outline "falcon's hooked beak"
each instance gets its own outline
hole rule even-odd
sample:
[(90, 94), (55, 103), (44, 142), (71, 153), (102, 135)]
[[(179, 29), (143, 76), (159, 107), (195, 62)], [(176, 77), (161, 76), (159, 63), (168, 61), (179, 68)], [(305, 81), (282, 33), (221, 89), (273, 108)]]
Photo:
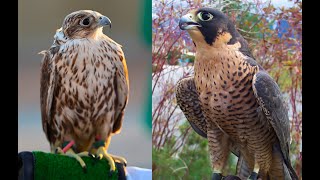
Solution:
[(111, 27), (111, 21), (108, 17), (104, 16), (100, 16), (99, 19), (99, 25), (104, 26), (102, 27), (109, 25), (110, 29)]
[(202, 27), (199, 23), (194, 20), (194, 15), (190, 13), (187, 14), (181, 17), (180, 21), (179, 22), (179, 26), (181, 30), (196, 30), (198, 26), (199, 27)]

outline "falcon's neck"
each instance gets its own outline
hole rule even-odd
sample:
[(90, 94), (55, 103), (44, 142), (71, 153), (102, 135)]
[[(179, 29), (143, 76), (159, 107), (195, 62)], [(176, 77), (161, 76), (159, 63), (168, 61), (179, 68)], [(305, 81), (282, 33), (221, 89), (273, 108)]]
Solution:
[[(63, 29), (61, 28), (57, 29), (55, 34), (54, 37), (54, 41), (52, 46), (58, 46), (64, 44), (70, 40), (72, 41), (73, 40), (78, 41), (76, 40), (87, 39), (91, 41), (91, 42), (105, 40), (108, 42), (111, 42), (112, 44), (117, 43), (113, 41), (113, 40), (103, 33), (103, 27), (99, 27), (101, 28), (98, 28), (92, 33), (88, 35), (87, 36), (86, 38), (76, 37), (71, 39), (66, 36), (63, 32)], [(118, 44), (120, 47), (122, 46)]]
[[(207, 68), (212, 72), (210, 73), (216, 74), (220, 72), (216, 70), (223, 70), (225, 64), (229, 64), (231, 68), (236, 66), (232, 64), (237, 64), (241, 63), (247, 57), (239, 51), (241, 47), (241, 42), (236, 42), (233, 44), (228, 44), (232, 37), (229, 33), (223, 33), (218, 36), (215, 40), (212, 45), (208, 44), (198, 32), (191, 35), (196, 45), (195, 66), (195, 70), (197, 67), (200, 72), (200, 69)], [(230, 69), (231, 71), (234, 69)]]
[[(79, 42), (84, 43), (88, 42), (93, 43), (97, 43), (99, 46), (101, 43), (101, 41), (103, 41), (107, 43), (102, 46), (109, 44), (109, 45), (118, 50), (120, 49), (121, 51), (121, 45), (117, 43), (102, 32), (102, 28), (103, 27), (99, 28), (93, 33), (87, 36), (89, 37), (85, 38), (82, 38), (70, 39), (66, 36), (64, 34), (62, 28), (56, 30), (56, 32), (54, 36), (54, 41), (51, 47), (59, 46), (61, 45), (68, 44), (70, 44), (66, 46), (69, 46), (74, 44), (78, 44)], [(89, 40), (87, 41), (82, 41), (84, 40)]]

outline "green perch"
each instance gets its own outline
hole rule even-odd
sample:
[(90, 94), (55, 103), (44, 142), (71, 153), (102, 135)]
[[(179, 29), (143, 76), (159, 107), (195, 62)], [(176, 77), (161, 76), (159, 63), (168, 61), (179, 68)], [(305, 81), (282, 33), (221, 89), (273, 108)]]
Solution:
[(86, 172), (82, 169), (78, 162), (73, 158), (67, 156), (37, 151), (27, 152), (29, 151), (26, 151), (18, 153), (18, 179), (50, 180), (64, 179), (73, 180), (93, 180), (97, 180), (101, 179), (106, 180), (110, 180), (125, 179), (125, 167), (120, 163), (116, 163), (116, 168), (115, 172), (109, 172), (110, 167), (108, 163), (105, 159), (100, 160), (89, 157), (82, 157), (82, 158), (87, 166)]

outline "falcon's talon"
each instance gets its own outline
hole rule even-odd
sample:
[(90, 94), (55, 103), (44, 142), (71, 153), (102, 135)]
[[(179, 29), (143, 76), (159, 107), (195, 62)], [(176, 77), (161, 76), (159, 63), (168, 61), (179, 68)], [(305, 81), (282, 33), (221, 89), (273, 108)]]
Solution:
[(90, 153), (86, 151), (84, 151), (76, 154), (80, 157), (90, 157)]
[(90, 153), (87, 155), (92, 158), (96, 158), (96, 156), (94, 154)]
[(222, 174), (220, 173), (213, 173), (212, 178), (212, 180), (222, 180), (223, 178)]
[(60, 147), (57, 147), (54, 151), (55, 154), (65, 154)]
[(89, 153), (86, 151), (76, 154), (73, 150), (72, 148), (68, 148), (68, 149), (65, 153), (61, 147), (57, 147), (56, 149), (55, 147), (54, 153), (57, 154), (63, 155), (73, 158), (78, 161), (78, 162), (84, 171), (84, 172), (88, 171), (86, 169), (86, 165), (84, 161), (83, 161), (81, 157), (88, 156), (89, 156)]
[(84, 173), (87, 173), (87, 167), (85, 166), (82, 168)]
[(111, 154), (109, 154), (114, 160), (115, 161), (119, 162), (125, 166), (127, 166), (127, 162), (125, 158)]
[(97, 154), (99, 155), (95, 155), (95, 158), (98, 160), (102, 160), (103, 159), (103, 155), (101, 154)]
[(115, 171), (109, 171), (109, 177), (111, 177), (114, 172), (115, 174)]
[(65, 154), (65, 155), (76, 159), (80, 164), (83, 169), (86, 168), (86, 165), (84, 161), (82, 160), (81, 156), (85, 156), (80, 154), (80, 156), (77, 154), (71, 149), (69, 149)]
[(115, 169), (115, 163), (113, 159), (106, 151), (105, 147), (102, 146), (98, 148), (96, 153), (96, 157), (99, 158), (100, 161), (102, 158), (105, 158), (108, 162), (110, 166), (110, 171), (115, 171), (116, 167)]
[(252, 172), (249, 178), (247, 179), (250, 180), (257, 180), (258, 178), (258, 174), (256, 172)]

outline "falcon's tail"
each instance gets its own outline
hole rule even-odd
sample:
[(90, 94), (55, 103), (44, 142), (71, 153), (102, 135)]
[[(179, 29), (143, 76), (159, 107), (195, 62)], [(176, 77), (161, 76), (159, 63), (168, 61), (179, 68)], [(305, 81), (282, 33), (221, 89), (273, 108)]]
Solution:
[(292, 167), (290, 159), (286, 158), (285, 159), (283, 155), (281, 152), (280, 147), (276, 145), (276, 146), (273, 147), (273, 154), (271, 167), (268, 174), (270, 180), (282, 179), (287, 180), (299, 180), (299, 179), (293, 167)]
[(286, 178), (289, 174), (289, 178), (290, 176), (292, 180), (299, 180), (298, 176), (297, 175), (290, 162), (286, 163), (288, 162), (284, 162), (283, 164), (284, 172), (286, 176), (285, 176)]

